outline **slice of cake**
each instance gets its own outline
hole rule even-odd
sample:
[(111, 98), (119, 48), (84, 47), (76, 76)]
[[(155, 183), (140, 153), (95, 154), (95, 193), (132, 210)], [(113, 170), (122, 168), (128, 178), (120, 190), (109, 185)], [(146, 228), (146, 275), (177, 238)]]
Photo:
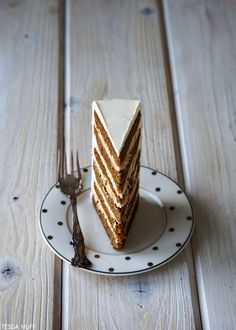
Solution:
[(137, 100), (129, 100), (115, 99), (113, 100), (107, 100), (93, 101), (92, 106), (93, 118), (92, 122), (93, 128), (92, 165), (92, 198), (93, 204), (114, 248), (121, 249), (124, 244), (133, 219), (138, 206), (139, 198), (140, 145), (141, 127), (141, 103)]

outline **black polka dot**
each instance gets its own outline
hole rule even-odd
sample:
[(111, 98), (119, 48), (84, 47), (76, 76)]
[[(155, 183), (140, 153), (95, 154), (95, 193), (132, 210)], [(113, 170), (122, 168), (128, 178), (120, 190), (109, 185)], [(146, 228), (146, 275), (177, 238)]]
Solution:
[(62, 200), (61, 203), (63, 205), (67, 204), (66, 203), (66, 201)]
[(176, 243), (177, 248), (178, 247), (181, 247), (183, 245), (180, 243)]
[(158, 248), (159, 247), (155, 246), (152, 248), (154, 251), (158, 250)]
[(53, 236), (49, 235), (47, 238), (50, 240), (54, 239), (53, 238)]
[(13, 200), (18, 200), (20, 198), (16, 196), (15, 197), (14, 195)]
[(46, 209), (42, 209), (43, 214), (44, 213), (47, 213), (49, 211)]
[(161, 191), (161, 189), (162, 188), (158, 187), (155, 189), (157, 192)]
[(175, 229), (173, 228), (169, 228), (169, 232), (174, 232)]
[(176, 209), (174, 208), (176, 207), (172, 206), (168, 208), (172, 211)]
[(63, 222), (59, 221), (56, 223), (61, 226), (62, 224), (63, 226)]
[(192, 220), (192, 217), (191, 216), (187, 216), (186, 219), (188, 220)]
[(113, 272), (114, 270), (115, 269), (111, 267), (107, 270), (109, 270), (109, 272)]
[(153, 266), (153, 263), (152, 262), (148, 262), (147, 264), (149, 267)]
[(69, 244), (72, 245), (73, 245), (73, 242), (71, 240)]
[(60, 187), (59, 183), (58, 185), (57, 183), (56, 188), (59, 189)]
[(156, 175), (158, 173), (156, 171), (152, 171), (152, 175)]
[(88, 172), (88, 170), (89, 169), (85, 168), (84, 167), (83, 172)]
[(178, 189), (177, 194), (182, 194), (182, 192), (183, 191), (179, 190)]
[(96, 258), (100, 258), (100, 255), (99, 254), (95, 254), (94, 257)]
[(126, 255), (125, 260), (130, 260), (132, 258), (128, 256), (127, 257)]

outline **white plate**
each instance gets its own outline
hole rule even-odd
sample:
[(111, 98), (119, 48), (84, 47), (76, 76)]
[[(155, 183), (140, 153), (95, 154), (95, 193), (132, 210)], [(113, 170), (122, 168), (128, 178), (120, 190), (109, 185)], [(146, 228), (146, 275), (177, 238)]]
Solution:
[[(111, 275), (128, 275), (146, 272), (162, 265), (166, 263), (176, 256), (186, 245), (190, 238), (193, 231), (194, 223), (193, 211), (190, 203), (186, 195), (175, 182), (168, 177), (152, 169), (142, 166), (140, 172), (140, 203), (123, 249), (119, 251), (112, 248), (109, 240), (92, 204), (90, 196), (91, 174), (91, 166), (82, 169), (83, 183), (84, 191), (78, 199), (77, 206), (80, 224), (84, 235), (86, 248), (86, 254), (88, 258), (92, 263), (91, 267), (85, 270), (93, 273)], [(50, 190), (43, 201), (40, 212), (40, 226), (42, 234), (50, 248), (63, 260), (70, 262), (74, 255), (74, 251), (71, 242), (72, 215), (69, 198), (62, 194), (56, 183)]]

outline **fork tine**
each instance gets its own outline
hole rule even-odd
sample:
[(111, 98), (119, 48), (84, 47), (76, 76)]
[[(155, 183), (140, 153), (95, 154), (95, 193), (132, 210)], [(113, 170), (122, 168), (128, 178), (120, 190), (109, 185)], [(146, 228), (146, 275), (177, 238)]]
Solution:
[(72, 177), (74, 174), (74, 161), (73, 156), (73, 152), (71, 149), (71, 156), (70, 161), (71, 173)]
[(61, 164), (60, 155), (60, 151), (58, 148), (57, 155), (57, 176), (58, 182), (60, 180), (61, 176)]
[(65, 177), (66, 177), (67, 173), (68, 173), (67, 164), (67, 156), (66, 151), (64, 152), (63, 165), (62, 176)]
[(57, 167), (58, 181), (63, 178), (64, 174), (64, 166), (63, 155), (60, 149), (58, 151), (58, 155), (57, 164), (58, 162), (57, 166), (59, 167)]
[(81, 180), (82, 176), (81, 174), (79, 161), (78, 150), (76, 152), (76, 164), (77, 168), (78, 178), (79, 179)]

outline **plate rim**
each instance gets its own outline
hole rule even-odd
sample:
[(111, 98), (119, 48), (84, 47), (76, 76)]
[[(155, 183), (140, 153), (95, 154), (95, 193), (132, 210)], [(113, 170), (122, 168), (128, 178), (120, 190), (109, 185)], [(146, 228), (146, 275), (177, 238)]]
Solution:
[[(169, 262), (182, 252), (184, 248), (188, 245), (194, 230), (195, 226), (195, 215), (194, 211), (193, 206), (188, 196), (185, 191), (179, 185), (176, 181), (167, 175), (161, 172), (150, 167), (144, 165), (140, 165), (140, 167), (150, 170), (159, 174), (165, 177), (170, 180), (180, 188), (182, 192), (185, 196), (189, 204), (191, 211), (191, 217), (192, 215), (191, 223), (192, 221), (191, 229), (187, 238), (182, 244), (177, 251), (168, 258), (161, 262), (155, 265), (149, 267), (134, 271), (122, 272), (116, 272), (102, 271), (93, 269), (81, 268), (77, 268), (90, 273), (93, 273), (105, 276), (128, 276), (135, 275), (148, 272), (155, 269), (159, 268), (165, 264)], [(44, 240), (53, 252), (55, 254), (61, 259), (71, 265), (70, 261), (57, 251), (55, 249), (49, 242), (46, 238), (46, 235), (43, 230), (42, 225), (41, 217), (42, 213), (42, 209), (45, 201), (50, 192), (55, 188), (58, 183), (57, 181), (53, 186), (52, 185), (46, 194), (45, 194), (40, 207), (38, 221), (40, 229), (41, 234)], [(81, 170), (90, 168), (93, 166), (89, 165), (87, 166), (81, 167)], [(82, 191), (84, 192), (88, 190), (89, 188)]]

